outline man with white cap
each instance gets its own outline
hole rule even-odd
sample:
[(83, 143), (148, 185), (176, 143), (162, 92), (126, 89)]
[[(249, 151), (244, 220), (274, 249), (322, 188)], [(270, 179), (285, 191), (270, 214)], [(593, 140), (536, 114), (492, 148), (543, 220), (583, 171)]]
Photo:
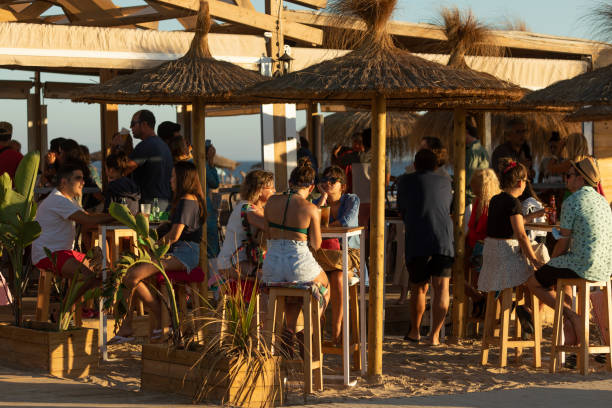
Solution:
[[(600, 181), (600, 173), (596, 162), (591, 156), (577, 162), (571, 162), (571, 166), (565, 177), (568, 190), (572, 193), (563, 203), (561, 213), (560, 238), (557, 242), (553, 251), (551, 260), (537, 271), (527, 282), (530, 289), (542, 302), (553, 308), (555, 303), (554, 287), (558, 278), (580, 278), (592, 281), (604, 281), (609, 280), (612, 272), (612, 212), (606, 199), (597, 192), (597, 186)], [(564, 321), (569, 324), (565, 333), (566, 345), (578, 344), (582, 340), (578, 337), (580, 318), (571, 308), (571, 296), (565, 296)]]

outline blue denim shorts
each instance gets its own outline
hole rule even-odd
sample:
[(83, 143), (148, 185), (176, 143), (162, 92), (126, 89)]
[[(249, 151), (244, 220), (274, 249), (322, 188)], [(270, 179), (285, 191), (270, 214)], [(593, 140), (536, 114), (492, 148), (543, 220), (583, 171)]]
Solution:
[(311, 282), (322, 272), (322, 268), (316, 261), (308, 246), (307, 241), (279, 240), (268, 240), (266, 254), (262, 268), (262, 281), (267, 283), (270, 282)]
[(199, 265), (199, 256), (200, 248), (198, 243), (190, 241), (176, 241), (171, 247), (167, 254), (176, 258), (184, 265), (188, 273), (193, 269)]

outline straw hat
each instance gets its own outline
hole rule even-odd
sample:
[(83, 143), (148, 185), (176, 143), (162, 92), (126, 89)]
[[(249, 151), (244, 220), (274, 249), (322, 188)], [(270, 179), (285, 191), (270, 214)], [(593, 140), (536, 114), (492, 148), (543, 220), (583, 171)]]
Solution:
[(590, 157), (587, 157), (577, 162), (571, 162), (572, 166), (576, 169), (576, 171), (583, 177), (584, 181), (595, 188), (600, 181), (600, 174), (598, 166), (594, 159)]

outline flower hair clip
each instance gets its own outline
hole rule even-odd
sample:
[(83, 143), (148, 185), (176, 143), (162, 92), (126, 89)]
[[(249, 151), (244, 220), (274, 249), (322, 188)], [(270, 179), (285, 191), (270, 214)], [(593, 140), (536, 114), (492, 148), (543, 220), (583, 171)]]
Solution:
[(515, 161), (511, 161), (503, 171), (503, 174), (505, 174), (513, 168), (517, 166), (517, 162)]

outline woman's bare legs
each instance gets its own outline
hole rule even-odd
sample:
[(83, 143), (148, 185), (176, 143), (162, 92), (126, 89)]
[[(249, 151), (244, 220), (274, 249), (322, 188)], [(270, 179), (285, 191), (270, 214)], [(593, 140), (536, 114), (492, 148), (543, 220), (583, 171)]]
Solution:
[[(331, 324), (332, 328), (332, 341), (335, 343), (339, 342), (341, 337), (343, 313), (342, 304), (342, 277), (343, 271), (339, 270), (329, 272), (330, 293), (332, 312), (332, 320)], [(352, 272), (349, 271), (349, 280), (352, 276)]]
[[(128, 302), (128, 308), (129, 312), (116, 335), (127, 337), (133, 335), (132, 318), (132, 305), (134, 302), (134, 295), (142, 300), (145, 306), (150, 311), (150, 318), (154, 319), (154, 326), (157, 330), (161, 328), (161, 303), (157, 296), (151, 293), (144, 280), (158, 273), (158, 269), (150, 264), (140, 264), (129, 270), (124, 279), (124, 283), (128, 290), (129, 295)], [(165, 270), (171, 270), (176, 271), (185, 270), (185, 266), (176, 258), (171, 256), (167, 259), (162, 260), (162, 265)]]

